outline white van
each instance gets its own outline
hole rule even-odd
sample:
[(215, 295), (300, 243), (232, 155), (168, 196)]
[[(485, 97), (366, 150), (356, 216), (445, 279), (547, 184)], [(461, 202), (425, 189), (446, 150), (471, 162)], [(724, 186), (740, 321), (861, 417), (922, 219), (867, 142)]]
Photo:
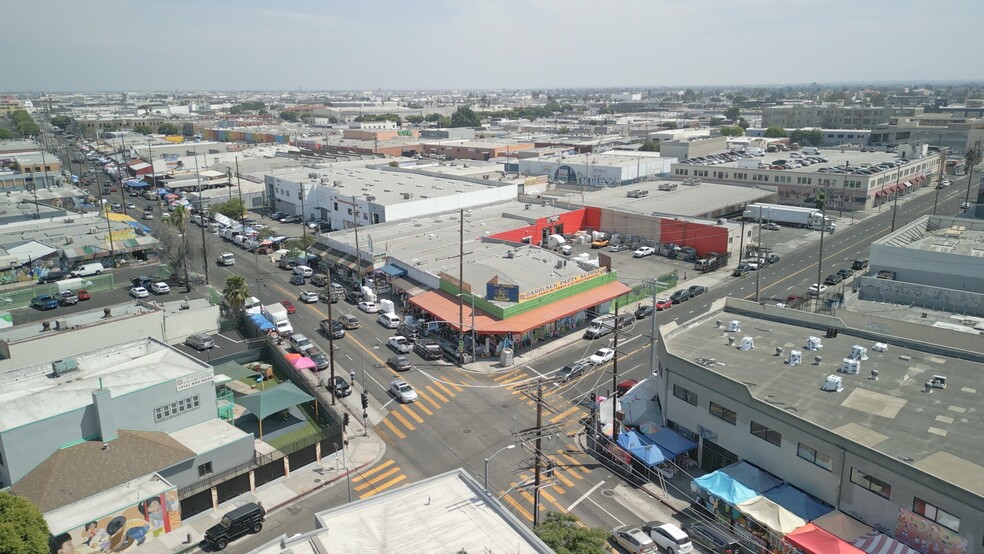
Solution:
[(70, 273), (70, 276), (75, 277), (83, 277), (102, 274), (105, 269), (101, 263), (88, 263), (82, 265)]
[(392, 329), (398, 328), (401, 322), (401, 318), (393, 313), (382, 313), (378, 316), (377, 320), (380, 324), (387, 328)]
[(245, 300), (243, 307), (244, 311), (249, 314), (261, 313), (262, 304), (258, 298), (254, 297), (250, 297)]
[(810, 146), (801, 148), (801, 152), (804, 154), (811, 155), (819, 155), (821, 152), (819, 148), (815, 147), (808, 147)]

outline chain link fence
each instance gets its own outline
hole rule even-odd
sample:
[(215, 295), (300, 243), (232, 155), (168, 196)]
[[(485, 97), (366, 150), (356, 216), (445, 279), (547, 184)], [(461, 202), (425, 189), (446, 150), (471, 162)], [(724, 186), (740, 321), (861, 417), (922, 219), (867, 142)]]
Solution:
[[(618, 298), (613, 302), (621, 309), (647, 299), (651, 299), (653, 292), (652, 288), (646, 284), (637, 284), (632, 287), (629, 293)], [(661, 283), (657, 287), (656, 294), (676, 287), (678, 283), (678, 273), (676, 269), (671, 272), (660, 276), (655, 279)]]

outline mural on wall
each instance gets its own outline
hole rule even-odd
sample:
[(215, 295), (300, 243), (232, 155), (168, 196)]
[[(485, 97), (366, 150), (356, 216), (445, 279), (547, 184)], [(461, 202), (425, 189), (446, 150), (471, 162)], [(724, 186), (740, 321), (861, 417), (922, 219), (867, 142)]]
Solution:
[(960, 537), (954, 532), (916, 513), (900, 508), (894, 538), (924, 553), (941, 554), (966, 554), (968, 542)]
[(91, 521), (76, 529), (49, 538), (50, 554), (95, 553), (108, 553), (121, 552), (176, 529), (181, 526), (180, 504), (176, 490), (172, 489), (160, 495), (151, 497), (119, 512)]

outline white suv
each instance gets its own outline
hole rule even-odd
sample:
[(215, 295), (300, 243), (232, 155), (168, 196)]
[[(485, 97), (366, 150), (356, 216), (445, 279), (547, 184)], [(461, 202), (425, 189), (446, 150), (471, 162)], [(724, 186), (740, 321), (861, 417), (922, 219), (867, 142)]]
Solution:
[(653, 540), (656, 544), (664, 549), (670, 554), (688, 554), (693, 551), (693, 546), (688, 534), (672, 523), (664, 523), (656, 521), (651, 521), (642, 526), (643, 531), (647, 533)]
[(170, 288), (168, 284), (164, 282), (156, 282), (150, 285), (150, 291), (157, 295), (162, 295), (170, 293)]

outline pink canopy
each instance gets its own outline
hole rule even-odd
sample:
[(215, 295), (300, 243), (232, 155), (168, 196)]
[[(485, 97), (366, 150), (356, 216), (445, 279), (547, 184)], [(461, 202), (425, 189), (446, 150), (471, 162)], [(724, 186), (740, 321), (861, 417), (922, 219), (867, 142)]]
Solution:
[(786, 535), (786, 540), (808, 554), (865, 554), (862, 550), (818, 527), (812, 523), (810, 523)]
[(295, 369), (312, 369), (316, 368), (316, 364), (310, 358), (306, 357), (301, 357), (292, 361), (292, 363)]

